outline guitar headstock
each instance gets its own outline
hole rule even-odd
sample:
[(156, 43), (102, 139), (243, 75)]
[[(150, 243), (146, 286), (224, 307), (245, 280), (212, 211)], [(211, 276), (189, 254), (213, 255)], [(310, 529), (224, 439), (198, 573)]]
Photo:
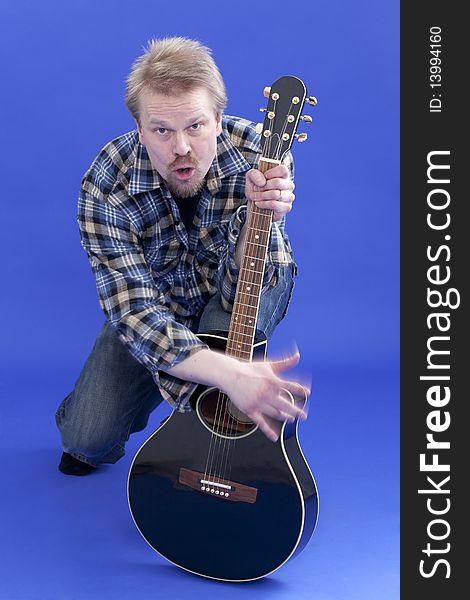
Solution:
[(306, 98), (307, 91), (304, 83), (296, 77), (290, 76), (284, 76), (275, 81), (271, 87), (264, 88), (264, 94), (268, 99), (267, 107), (260, 110), (265, 112), (264, 123), (258, 125), (256, 130), (262, 136), (262, 157), (280, 162), (285, 154), (290, 148), (295, 137), (301, 142), (307, 140), (307, 133), (296, 134), (297, 128), (300, 119), (309, 124), (313, 119), (307, 115), (301, 115), (306, 100), (310, 105), (315, 106), (318, 101), (313, 97)]

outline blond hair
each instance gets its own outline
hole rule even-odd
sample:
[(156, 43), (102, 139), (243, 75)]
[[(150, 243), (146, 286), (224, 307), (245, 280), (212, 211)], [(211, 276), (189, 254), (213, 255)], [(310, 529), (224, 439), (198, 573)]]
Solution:
[(199, 87), (205, 88), (211, 96), (214, 102), (214, 110), (217, 115), (222, 115), (227, 102), (226, 88), (221, 75), (211, 55), (211, 50), (196, 41), (181, 37), (170, 37), (162, 39), (153, 39), (149, 41), (144, 53), (135, 60), (126, 83), (125, 103), (128, 109), (135, 120), (139, 123), (139, 100), (143, 91), (148, 90), (166, 95), (189, 91)]

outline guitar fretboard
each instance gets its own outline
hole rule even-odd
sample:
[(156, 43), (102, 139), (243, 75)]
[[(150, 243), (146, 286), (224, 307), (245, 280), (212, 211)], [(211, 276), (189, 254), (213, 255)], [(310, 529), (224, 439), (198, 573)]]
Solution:
[[(241, 262), (235, 300), (232, 312), (231, 324), (229, 329), (226, 353), (239, 359), (247, 361), (251, 361), (256, 329), (256, 325), (266, 261), (267, 251), (269, 244), (273, 212), (269, 209), (262, 209), (250, 202), (248, 208), (248, 213), (246, 226), (247, 230), (243, 255)], [(258, 169), (263, 172), (273, 167), (272, 163), (265, 162), (261, 159)]]

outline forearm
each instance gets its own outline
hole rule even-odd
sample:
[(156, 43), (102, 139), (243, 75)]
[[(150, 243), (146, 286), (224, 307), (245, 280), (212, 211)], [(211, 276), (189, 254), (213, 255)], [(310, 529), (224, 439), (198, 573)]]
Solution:
[(205, 385), (210, 387), (214, 386), (226, 393), (234, 384), (240, 370), (241, 363), (234, 358), (216, 351), (205, 348), (192, 354), (177, 364), (168, 369), (162, 369), (169, 374), (184, 380)]

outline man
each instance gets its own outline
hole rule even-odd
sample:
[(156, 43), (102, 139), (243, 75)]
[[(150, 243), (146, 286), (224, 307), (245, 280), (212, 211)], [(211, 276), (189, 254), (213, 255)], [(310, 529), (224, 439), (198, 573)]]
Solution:
[(291, 158), (263, 174), (255, 168), (260, 158), (260, 141), (249, 121), (222, 115), (226, 104), (225, 85), (208, 49), (184, 37), (150, 41), (145, 53), (135, 62), (127, 81), (126, 102), (138, 129), (111, 141), (99, 154), (83, 178), (78, 213), (82, 244), (88, 254), (106, 321), (74, 389), (61, 404), (56, 415), (64, 452), (58, 469), (69, 475), (85, 475), (102, 463), (115, 463), (124, 453), (124, 446), (131, 433), (145, 428), (150, 412), (164, 399), (179, 410), (190, 410), (188, 399), (199, 383), (219, 387), (272, 441), (278, 438), (274, 422), (306, 415), (285, 398), (284, 389), (299, 395), (306, 391), (300, 384), (280, 378), (278, 374), (298, 363), (298, 353), (278, 362), (244, 362), (209, 349), (196, 335), (197, 330), (228, 329), (244, 242), (247, 201), (274, 211), (272, 228), (257, 327), (268, 337), (285, 314), (292, 287), (295, 268), (283, 221), (294, 201)]

